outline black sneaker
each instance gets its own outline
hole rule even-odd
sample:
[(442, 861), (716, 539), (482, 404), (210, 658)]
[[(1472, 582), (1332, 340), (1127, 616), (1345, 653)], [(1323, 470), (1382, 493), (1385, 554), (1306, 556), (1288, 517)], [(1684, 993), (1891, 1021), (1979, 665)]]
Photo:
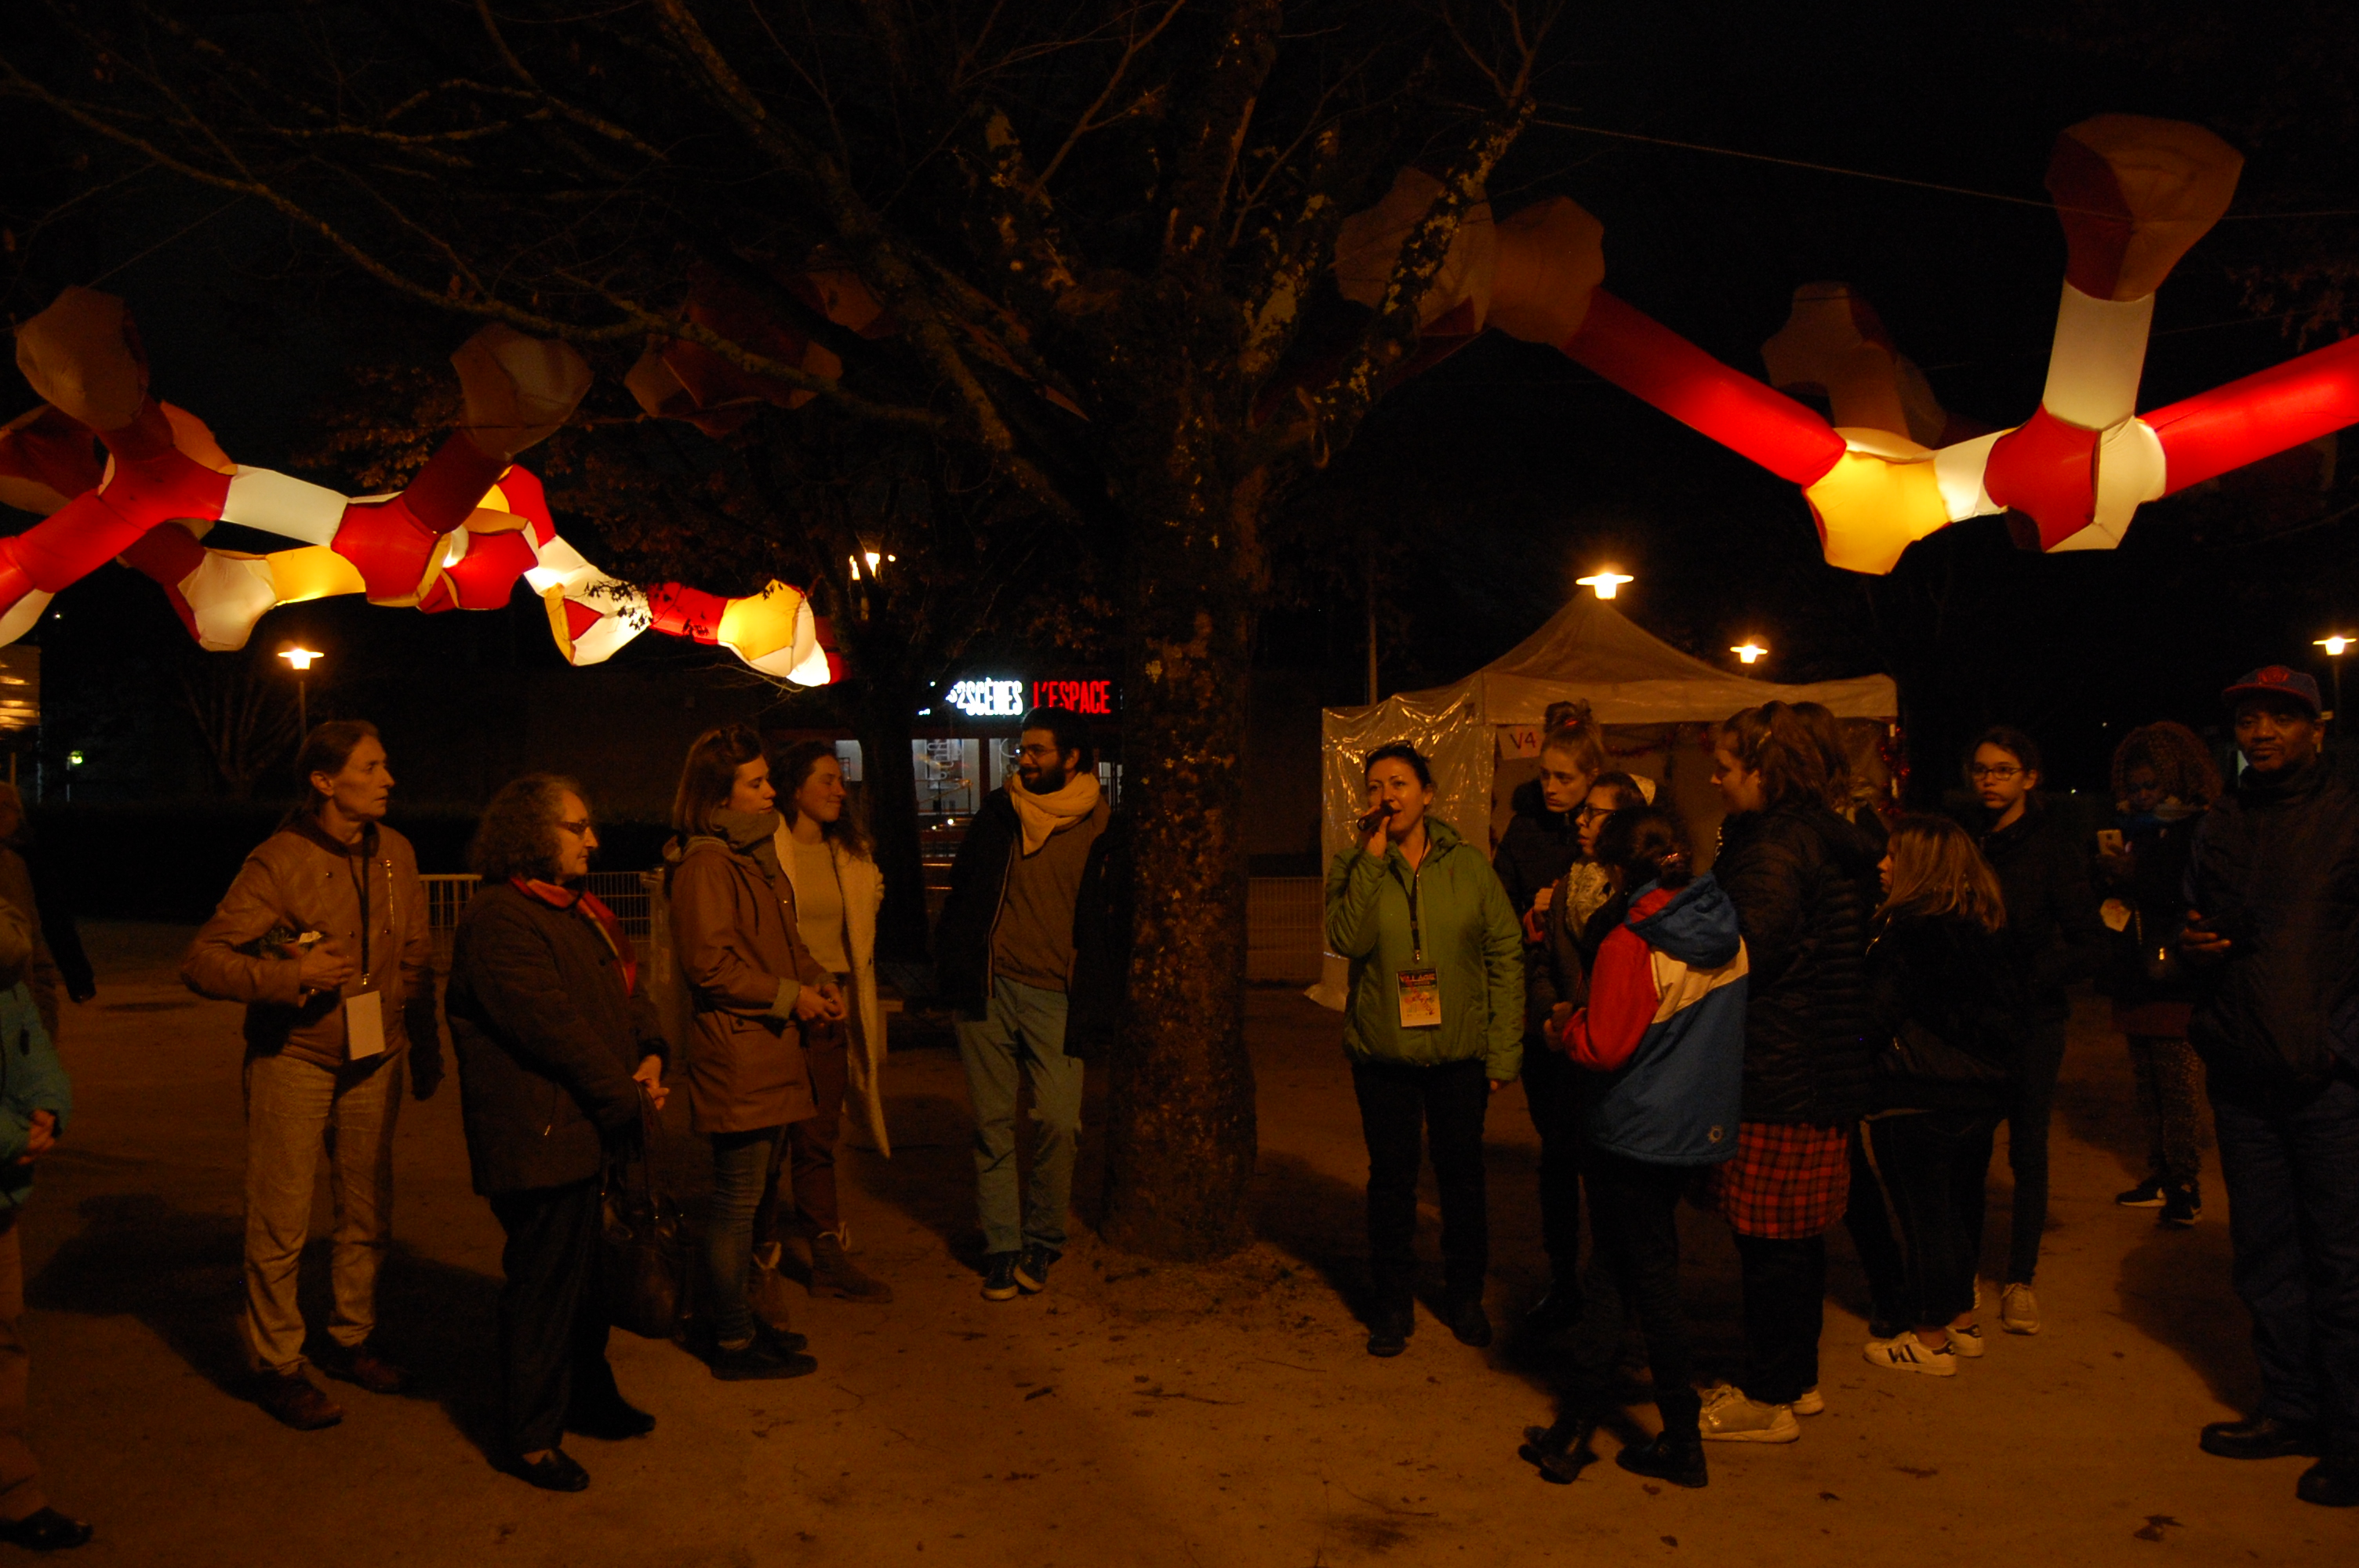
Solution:
[(1666, 1431), (1644, 1444), (1625, 1446), (1615, 1454), (1619, 1467), (1643, 1476), (1668, 1481), (1683, 1487), (1701, 1488), (1709, 1485), (1708, 1465), (1699, 1434), (1690, 1433), (1673, 1434)]
[(758, 1336), (738, 1349), (716, 1348), (709, 1364), (713, 1376), (720, 1380), (772, 1380), (791, 1379), (808, 1375), (818, 1369), (816, 1360), (808, 1355), (782, 1352)]
[(1000, 1252), (986, 1255), (982, 1296), (989, 1301), (1005, 1301), (1014, 1299), (1018, 1292), (1016, 1269), (1017, 1254), (1011, 1252)]
[(1060, 1251), (1043, 1245), (1036, 1244), (1027, 1247), (1014, 1265), (1013, 1277), (1016, 1286), (1025, 1293), (1040, 1293), (1047, 1289), (1049, 1273), (1051, 1266), (1061, 1258)]
[(1368, 1355), (1387, 1358), (1399, 1356), (1404, 1352), (1414, 1325), (1413, 1309), (1384, 1307), (1376, 1310), (1370, 1322), (1366, 1346)]
[(1526, 1332), (1540, 1336), (1552, 1336), (1574, 1326), (1581, 1317), (1583, 1304), (1577, 1289), (1553, 1285), (1546, 1294), (1527, 1311), (1523, 1321)]
[(2172, 1188), (2166, 1193), (2159, 1219), (2161, 1225), (2176, 1228), (2189, 1228), (2200, 1221), (2202, 1213), (2199, 1185), (2191, 1182), (2184, 1186)]
[(2297, 1482), (2296, 1494), (2300, 1500), (2318, 1506), (2339, 1508), (2359, 1507), (2359, 1447), (2338, 1445), (2301, 1476)]
[(2137, 1208), (2157, 1208), (2166, 1206), (2166, 1185), (2159, 1178), (2149, 1176), (2132, 1188), (2116, 1195), (2114, 1201), (2120, 1206)]

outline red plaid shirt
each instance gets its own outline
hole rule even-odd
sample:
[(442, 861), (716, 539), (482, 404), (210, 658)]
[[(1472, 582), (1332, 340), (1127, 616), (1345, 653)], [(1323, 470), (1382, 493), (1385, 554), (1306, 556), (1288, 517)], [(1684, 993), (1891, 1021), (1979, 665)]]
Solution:
[(1739, 1234), (1774, 1239), (1803, 1239), (1821, 1235), (1837, 1222), (1847, 1206), (1849, 1184), (1848, 1129), (1778, 1123), (1740, 1122), (1736, 1156), (1709, 1169), (1702, 1180), (1700, 1206), (1724, 1217)]

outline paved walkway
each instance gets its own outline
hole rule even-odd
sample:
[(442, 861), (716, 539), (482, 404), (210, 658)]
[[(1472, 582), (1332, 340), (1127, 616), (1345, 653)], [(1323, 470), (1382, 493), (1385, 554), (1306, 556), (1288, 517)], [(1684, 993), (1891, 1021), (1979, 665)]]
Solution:
[[(484, 1455), (499, 1232), (469, 1187), (453, 1082), (436, 1101), (406, 1107), (398, 1143), (397, 1250), (385, 1276), (386, 1340), (426, 1375), (420, 1394), (384, 1399), (336, 1386), (352, 1413), (331, 1433), (291, 1433), (236, 1396), (241, 1147), (236, 1009), (193, 1000), (171, 978), (184, 931), (115, 925), (91, 932), (102, 996), (69, 1015), (64, 1049), (82, 1108), (27, 1217), (36, 1431), (59, 1504), (99, 1522), (87, 1563), (690, 1565), (816, 1563), (1311, 1565), (1369, 1563), (2329, 1563), (2359, 1562), (2359, 1519), (2296, 1503), (2297, 1461), (2244, 1466), (2201, 1456), (2195, 1429), (2240, 1407), (2254, 1379), (2242, 1316), (2228, 1292), (2222, 1200), (2195, 1232), (2169, 1234), (2109, 1201), (2133, 1173), (2125, 1061), (2093, 1011), (2075, 1033), (2060, 1116), (2042, 1336), (1995, 1339), (1988, 1357), (1947, 1383), (1875, 1371), (1859, 1360), (1858, 1277), (1843, 1254), (1823, 1353), (1829, 1410), (1789, 1448), (1714, 1449), (1708, 1491), (1657, 1487), (1603, 1464), (1571, 1488), (1545, 1487), (1513, 1456), (1519, 1427), (1551, 1413), (1544, 1379), (1512, 1350), (1468, 1351), (1428, 1316), (1403, 1358), (1371, 1360), (1343, 1295), (1357, 1279), (1363, 1154), (1332, 1019), (1286, 992), (1253, 993), (1262, 1131), (1259, 1247), (1216, 1269), (1153, 1268), (1080, 1240), (1046, 1296), (997, 1306), (977, 1298), (962, 1078), (947, 1049), (897, 1051), (889, 1065), (897, 1158), (853, 1157), (846, 1201), (867, 1263), (901, 1292), (886, 1309), (816, 1303), (800, 1314), (822, 1370), (792, 1384), (720, 1385), (674, 1346), (616, 1336), (621, 1385), (663, 1422), (648, 1440), (572, 1447), (595, 1478), (586, 1495), (549, 1498), (489, 1470)], [(1505, 1323), (1539, 1288), (1529, 1123), (1513, 1088), (1493, 1105), (1494, 1313)], [(1734, 1358), (1734, 1254), (1713, 1221), (1690, 1214), (1694, 1318), (1709, 1371)], [(1089, 1213), (1103, 1147), (1090, 1137), (1081, 1183)], [(691, 1182), (701, 1154), (682, 1134), (677, 1159)], [(321, 1257), (307, 1275), (318, 1321)]]

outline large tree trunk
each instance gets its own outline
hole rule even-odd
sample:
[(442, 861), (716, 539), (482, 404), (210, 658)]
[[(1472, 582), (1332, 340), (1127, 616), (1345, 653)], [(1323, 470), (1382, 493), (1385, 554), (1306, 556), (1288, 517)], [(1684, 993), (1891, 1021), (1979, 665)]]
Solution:
[(1130, 971), (1130, 1029), (1111, 1053), (1105, 1237), (1118, 1247), (1156, 1256), (1195, 1260), (1230, 1252), (1251, 1239), (1245, 1199), (1253, 1172), (1256, 1134), (1254, 1075), (1244, 1035), (1245, 875), (1240, 814), (1249, 623), (1248, 542), (1257, 535), (1260, 481), (1229, 493), (1218, 454), (1180, 444), (1134, 519), (1134, 582), (1125, 714), (1125, 806), (1135, 836), (1135, 955)]
[(929, 959), (929, 946), (912, 743), (917, 691), (914, 684), (897, 676), (863, 668), (857, 678), (853, 706), (854, 729), (862, 750), (863, 786), (876, 860), (885, 882), (885, 900), (878, 917), (877, 956), (885, 960), (921, 963)]

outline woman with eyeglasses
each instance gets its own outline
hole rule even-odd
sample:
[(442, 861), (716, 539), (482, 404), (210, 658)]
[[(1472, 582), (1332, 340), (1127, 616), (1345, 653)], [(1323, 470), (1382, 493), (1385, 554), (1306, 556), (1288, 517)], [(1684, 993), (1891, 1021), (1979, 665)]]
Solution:
[(1976, 836), (1982, 855), (1996, 874), (2003, 892), (2010, 946), (2027, 998), (2027, 1033), (2013, 1098), (2007, 1112), (2009, 1164), (2014, 1179), (2009, 1255), (2000, 1303), (2000, 1325), (2010, 1334), (2037, 1335), (2043, 1324), (2033, 1285), (2047, 1215), (2049, 1120), (2066, 1042), (2069, 983), (2094, 973), (2104, 957), (2105, 934), (2083, 852), (2066, 820), (2041, 801), (2041, 754), (2034, 740), (2018, 730), (2002, 726), (1985, 730), (1968, 752), (1963, 772), (1977, 804), (1963, 825)]
[(714, 1186), (705, 1238), (714, 1377), (728, 1380), (792, 1378), (816, 1369), (800, 1336), (756, 1317), (749, 1296), (756, 1216), (788, 1125), (816, 1114), (802, 1041), (805, 1027), (842, 1022), (845, 1000), (799, 936), (791, 882), (779, 863), (776, 838), (780, 820), (762, 741), (751, 728), (738, 723), (706, 732), (690, 747), (674, 802), (675, 841), (667, 848), (667, 890), (676, 956), (695, 1011), (688, 1064), (693, 1128), (712, 1140)]
[(486, 807), (469, 856), (482, 881), (456, 929), (446, 1009), (461, 1079), (462, 1118), (475, 1190), (487, 1198), (506, 1236), (498, 1315), (505, 1467), (538, 1488), (572, 1493), (589, 1486), (589, 1475), (560, 1448), (566, 1433), (614, 1441), (646, 1434), (657, 1421), (623, 1399), (607, 1359), (608, 1322), (597, 1286), (603, 1171), (609, 1157), (637, 1145), (643, 1111), (664, 1104), (667, 1050), (633, 945), (611, 911), (582, 886), (597, 838), (580, 785), (554, 774), (528, 774), (506, 785)]

